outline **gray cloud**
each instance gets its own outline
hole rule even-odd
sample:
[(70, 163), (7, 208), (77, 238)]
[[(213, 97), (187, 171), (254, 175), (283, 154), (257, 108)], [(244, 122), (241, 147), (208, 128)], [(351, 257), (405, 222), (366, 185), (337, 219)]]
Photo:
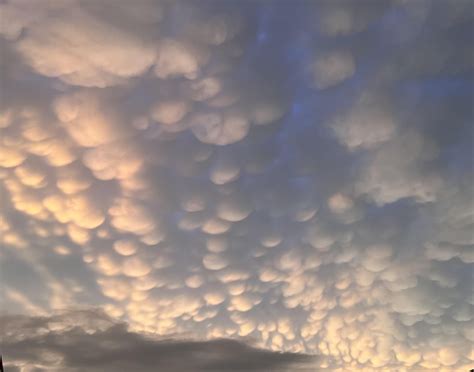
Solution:
[(83, 370), (104, 372), (120, 370), (147, 371), (181, 371), (185, 372), (214, 371), (310, 371), (309, 363), (314, 357), (300, 354), (272, 352), (250, 346), (244, 342), (226, 339), (218, 339), (210, 341), (160, 340), (153, 337), (128, 331), (125, 324), (114, 321), (101, 312), (88, 310), (86, 311), (70, 311), (56, 316), (40, 317), (32, 317), (16, 315), (3, 315), (0, 319), (2, 323), (2, 352), (7, 370), (22, 370), (29, 366), (29, 370), (42, 371), (50, 371), (57, 370), (70, 372)]

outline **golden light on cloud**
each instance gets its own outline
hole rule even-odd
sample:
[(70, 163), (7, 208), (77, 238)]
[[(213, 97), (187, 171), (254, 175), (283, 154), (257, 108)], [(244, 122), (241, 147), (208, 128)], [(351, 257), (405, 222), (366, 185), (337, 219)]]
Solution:
[[(2, 64), (0, 115), (0, 263), (2, 271), (1, 318), (9, 320), (3, 332), (5, 360), (12, 371), (46, 370), (107, 372), (117, 369), (111, 349), (147, 356), (151, 347), (177, 370), (198, 371), (208, 370), (283, 371), (457, 371), (473, 369), (474, 328), (472, 290), (473, 239), (472, 154), (472, 62), (465, 36), (473, 21), (470, 2), (357, 1), (275, 1), (250, 3), (207, 1), (199, 6), (191, 1), (140, 0), (132, 4), (107, 0), (24, 1), (8, 0), (0, 3)], [(160, 362), (152, 355), (139, 361), (127, 356), (121, 368), (150, 371)], [(75, 343), (99, 350), (101, 357), (71, 357)], [(161, 351), (168, 346), (177, 353)]]

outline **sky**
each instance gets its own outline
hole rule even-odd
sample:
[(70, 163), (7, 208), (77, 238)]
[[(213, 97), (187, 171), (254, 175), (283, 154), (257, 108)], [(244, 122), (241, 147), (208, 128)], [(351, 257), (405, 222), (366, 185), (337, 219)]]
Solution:
[(248, 371), (465, 371), (474, 367), (473, 265), (474, 261), (473, 128), (474, 6), (471, 0), (266, 0), (186, 0), (4, 0), (0, 2), (0, 232), (0, 347), (6, 369), (13, 372), (78, 371)]

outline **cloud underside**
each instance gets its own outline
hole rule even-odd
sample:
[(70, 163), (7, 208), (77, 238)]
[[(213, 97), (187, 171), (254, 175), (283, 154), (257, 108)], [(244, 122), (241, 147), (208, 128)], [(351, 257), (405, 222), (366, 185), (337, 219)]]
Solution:
[[(445, 372), (466, 369), (474, 360), (474, 301), (472, 295), (473, 233), (472, 93), (473, 71), (470, 32), (474, 23), (471, 0), (441, 1), (275, 1), (271, 2), (139, 0), (132, 2), (109, 0), (0, 1), (0, 28), (1, 72), (0, 133), (0, 222), (1, 308), (19, 317), (4, 318), (20, 326), (9, 328), (4, 359), (28, 371), (27, 365), (78, 371), (88, 364), (101, 371), (107, 363), (130, 363), (129, 370), (141, 370), (154, 363), (176, 363), (176, 368), (268, 370), (311, 366), (312, 370), (435, 370)], [(76, 315), (49, 317), (54, 311), (96, 307), (103, 312), (104, 325), (64, 328)], [(158, 341), (180, 334), (200, 342)], [(257, 350), (235, 340), (252, 339)], [(21, 329), (31, 322), (35, 336)], [(311, 360), (288, 353), (318, 356)], [(119, 355), (124, 348), (134, 352), (128, 356)], [(79, 359), (75, 348), (85, 350)]]
[[(85, 311), (72, 311), (55, 316), (45, 317), (33, 317), (14, 315), (5, 315), (0, 318), (4, 326), (2, 330), (2, 351), (6, 368), (13, 371), (28, 368), (38, 371), (62, 371), (69, 372), (86, 370), (106, 372), (120, 370), (130, 370), (141, 372), (166, 370), (187, 372), (212, 371), (291, 371), (296, 370), (309, 371), (311, 356), (300, 354), (273, 352), (256, 348), (239, 341), (228, 339), (218, 339), (210, 341), (160, 340), (144, 335), (127, 331), (126, 324), (114, 321), (101, 312), (89, 310)], [(14, 337), (7, 337), (13, 333)]]

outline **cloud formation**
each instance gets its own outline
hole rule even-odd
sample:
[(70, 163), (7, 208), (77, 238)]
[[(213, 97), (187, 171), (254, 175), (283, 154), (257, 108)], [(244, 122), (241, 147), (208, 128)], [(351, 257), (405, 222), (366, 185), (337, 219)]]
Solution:
[[(470, 0), (449, 5), (441, 1), (386, 1), (260, 2), (206, 1), (198, 6), (192, 1), (139, 0), (132, 6), (111, 1), (8, 1), (1, 2), (1, 47), (2, 91), (8, 92), (0, 102), (0, 190), (4, 203), (0, 216), (1, 307), (9, 314), (4, 359), (24, 372), (32, 365), (48, 370), (114, 369), (114, 359), (146, 372), (149, 363), (160, 363), (156, 355), (184, 370), (295, 369), (294, 362), (310, 370), (465, 370), (472, 368), (474, 335), (472, 289), (473, 240), (472, 153), (472, 57), (469, 34), (473, 23)], [(72, 348), (84, 348), (83, 360), (72, 354)], [(253, 340), (256, 349), (237, 342), (243, 338)], [(119, 355), (124, 349), (134, 350), (135, 357)]]
[(219, 339), (210, 341), (159, 339), (150, 335), (143, 335), (127, 331), (126, 324), (115, 322), (104, 314), (93, 310), (65, 312), (51, 317), (3, 316), (2, 320), (7, 326), (2, 329), (2, 349), (5, 354), (5, 367), (10, 371), (20, 371), (27, 369), (38, 371), (80, 371), (86, 369), (90, 371), (115, 371), (120, 368), (143, 372), (163, 369), (186, 372), (213, 371), (309, 371), (309, 363), (313, 358), (307, 355), (266, 351), (235, 340)]

